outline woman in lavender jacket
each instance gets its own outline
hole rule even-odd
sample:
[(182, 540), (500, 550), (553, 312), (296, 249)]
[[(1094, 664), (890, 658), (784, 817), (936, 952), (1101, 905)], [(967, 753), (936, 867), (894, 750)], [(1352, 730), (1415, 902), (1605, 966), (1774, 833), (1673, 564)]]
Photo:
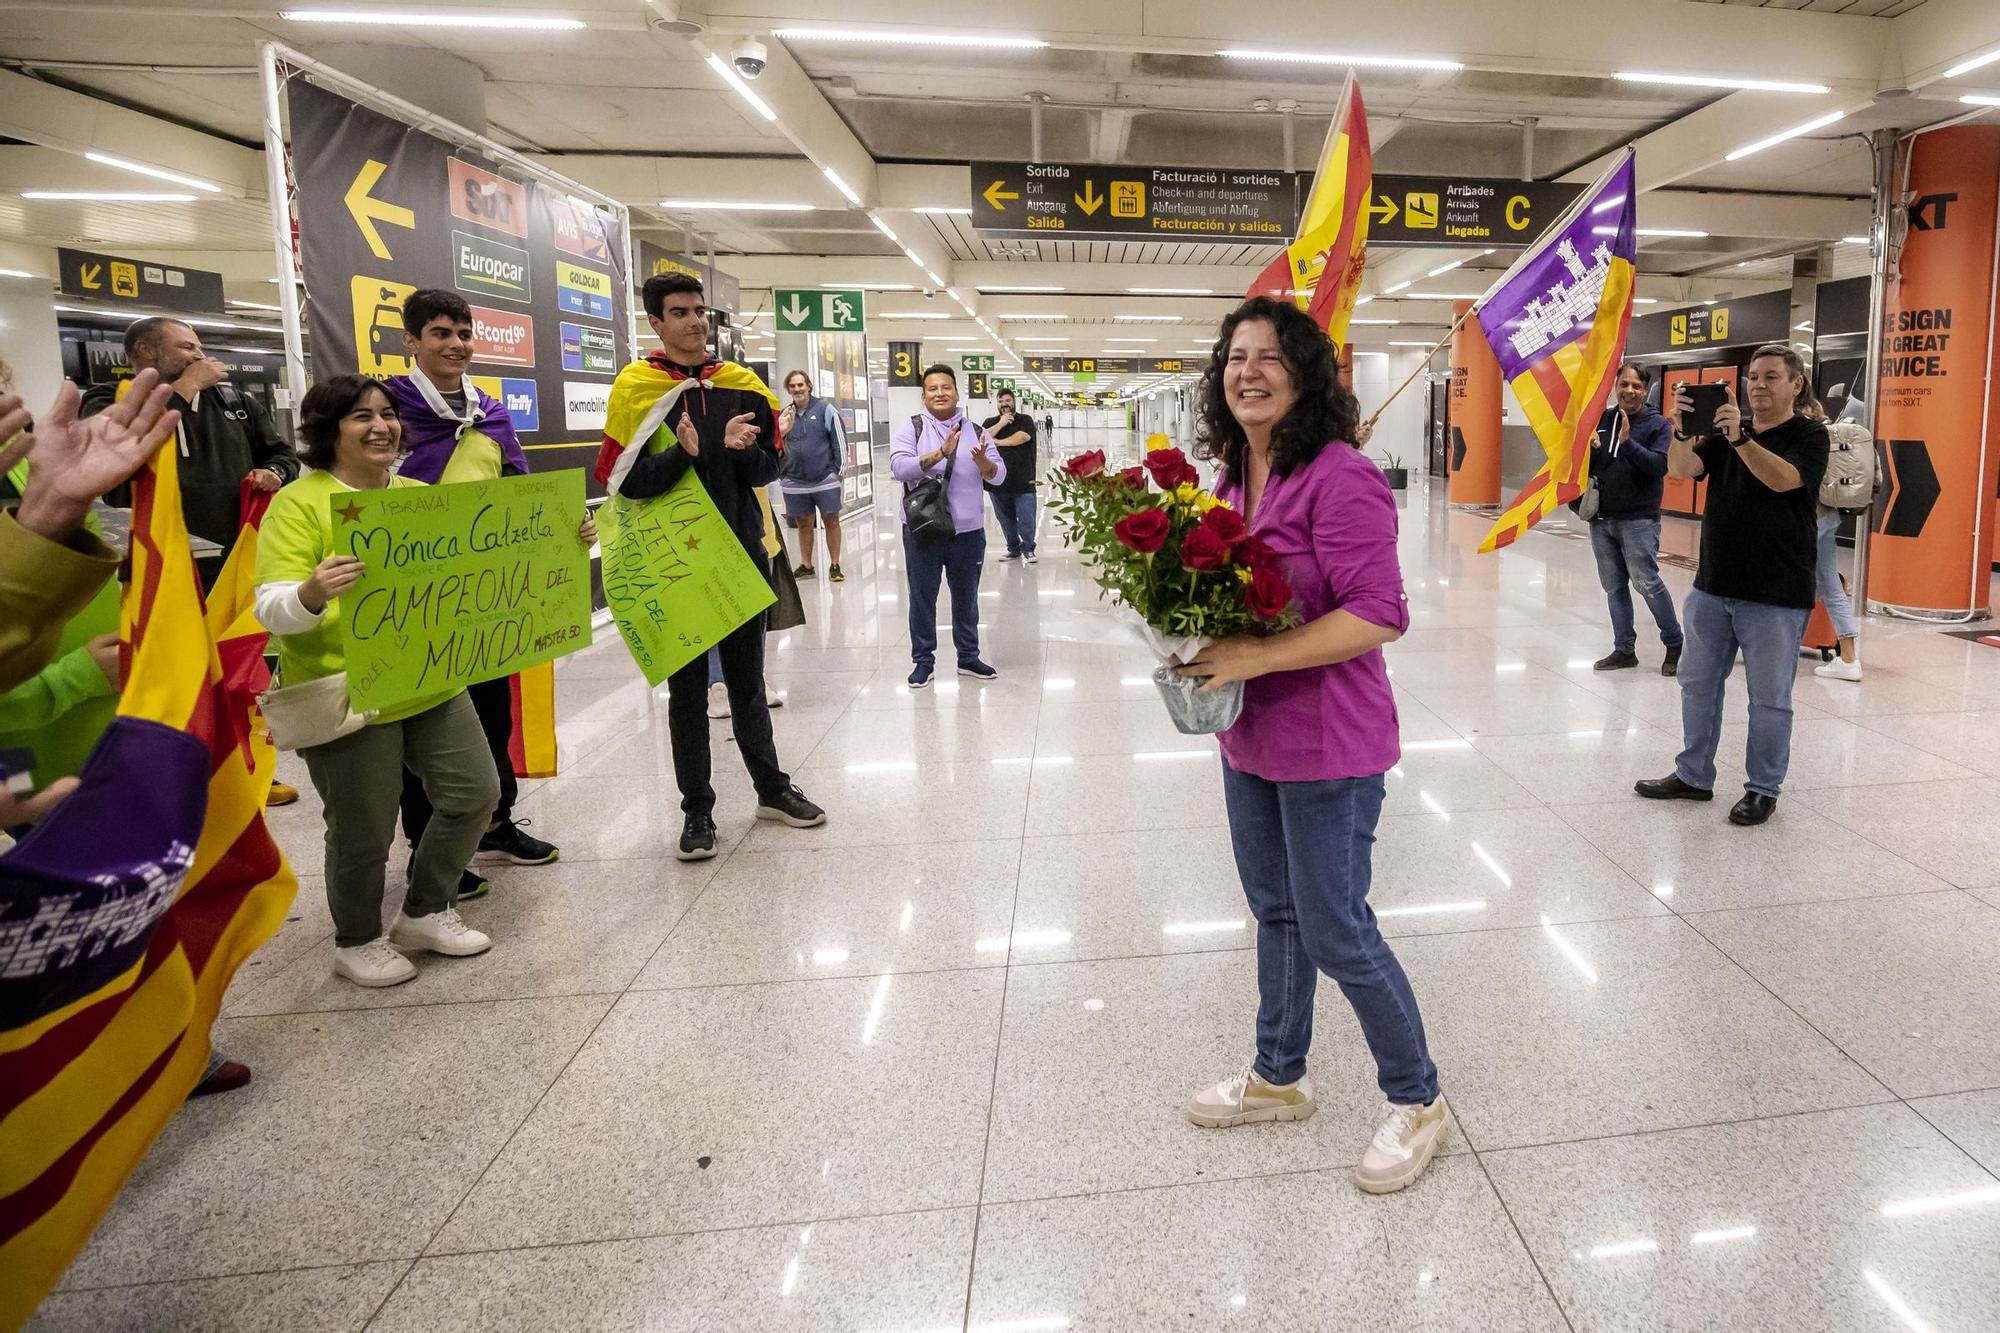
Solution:
[(953, 637), (959, 675), (982, 681), (993, 680), (999, 673), (980, 658), (978, 630), (978, 587), (985, 549), (985, 486), (1003, 481), (1007, 472), (991, 436), (964, 414), (960, 406), (956, 373), (946, 364), (934, 364), (924, 371), (922, 395), (925, 410), (897, 428), (891, 440), (890, 474), (907, 489), (928, 477), (946, 477), (946, 495), (956, 531), (947, 541), (919, 541), (910, 535), (906, 514), (903, 540), (909, 592), (909, 618), (913, 665), (907, 684), (912, 691), (927, 688), (933, 681), (937, 638), (936, 610), (941, 581), (950, 583)]
[(1392, 493), (1378, 469), (1352, 445), (1358, 411), (1322, 331), (1292, 304), (1258, 297), (1226, 319), (1205, 375), (1198, 453), (1222, 466), (1218, 493), (1243, 513), (1251, 533), (1275, 550), (1302, 622), (1295, 630), (1215, 642), (1182, 671), (1212, 687), (1246, 681), (1242, 717), (1220, 737), (1229, 823), (1241, 880), (1258, 926), (1259, 1003), (1255, 1059), (1247, 1071), (1196, 1093), (1186, 1112), (1194, 1124), (1215, 1127), (1308, 1117), (1316, 1107), (1306, 1069), (1318, 972), (1335, 979), (1360, 1021), (1388, 1105), (1353, 1178), (1371, 1194), (1397, 1191), (1420, 1177), (1451, 1124), (1412, 989), (1368, 906), (1372, 844), (1385, 793), (1384, 775), (1400, 758), (1397, 713), (1381, 649), (1408, 629), (1408, 612), (1396, 553), (1397, 521)]

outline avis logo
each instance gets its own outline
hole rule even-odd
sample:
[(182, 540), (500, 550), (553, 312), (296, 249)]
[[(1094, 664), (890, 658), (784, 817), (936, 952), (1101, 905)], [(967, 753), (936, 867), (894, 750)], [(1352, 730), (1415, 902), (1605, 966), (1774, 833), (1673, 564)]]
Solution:
[(1949, 204), (1959, 201), (1959, 193), (1932, 193), (1917, 198), (1909, 205), (1908, 216), (1911, 229), (1919, 231), (1943, 230), (1947, 225), (1947, 213)]

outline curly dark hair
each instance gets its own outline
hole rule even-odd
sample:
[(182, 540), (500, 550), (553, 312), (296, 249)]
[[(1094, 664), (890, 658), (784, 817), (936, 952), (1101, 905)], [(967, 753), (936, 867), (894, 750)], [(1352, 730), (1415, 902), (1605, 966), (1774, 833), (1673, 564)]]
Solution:
[(382, 393), (393, 409), (395, 400), (381, 380), (357, 374), (344, 374), (316, 382), (303, 398), (300, 409), (298, 456), (307, 466), (323, 470), (330, 469), (335, 461), (341, 421), (371, 391)]
[(1273, 431), (1271, 446), (1272, 473), (1280, 477), (1313, 460), (1329, 442), (1351, 443), (1359, 420), (1357, 399), (1341, 384), (1334, 349), (1323, 330), (1293, 303), (1260, 296), (1245, 301), (1223, 321), (1201, 380), (1195, 450), (1197, 457), (1218, 462), (1231, 478), (1241, 478), (1247, 438), (1228, 407), (1223, 387), (1224, 371), (1235, 332), (1245, 322), (1260, 321), (1273, 325), (1284, 364), (1291, 375), (1299, 397)]

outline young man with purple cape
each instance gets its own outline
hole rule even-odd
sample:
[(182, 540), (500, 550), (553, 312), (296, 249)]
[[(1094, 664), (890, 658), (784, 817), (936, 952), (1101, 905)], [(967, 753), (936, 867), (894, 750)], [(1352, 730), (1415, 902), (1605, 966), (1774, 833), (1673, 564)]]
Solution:
[[(413, 363), (410, 372), (386, 381), (402, 422), (405, 457), (397, 464), (397, 474), (430, 484), (490, 480), (531, 470), (505, 407), (465, 378), (474, 350), (474, 323), (468, 303), (453, 291), (426, 289), (413, 292), (403, 304), (405, 345)], [(528, 834), (511, 813), (519, 791), (510, 752), (514, 720), (512, 677), (502, 677), (467, 687), (491, 749), (500, 782), (500, 799), (477, 855), (523, 865), (541, 865), (557, 860), (557, 847)], [(433, 813), (420, 781), (406, 769), (401, 805), (404, 831), (414, 849)], [(458, 888), (461, 899), (485, 895), (491, 885), (468, 867)]]

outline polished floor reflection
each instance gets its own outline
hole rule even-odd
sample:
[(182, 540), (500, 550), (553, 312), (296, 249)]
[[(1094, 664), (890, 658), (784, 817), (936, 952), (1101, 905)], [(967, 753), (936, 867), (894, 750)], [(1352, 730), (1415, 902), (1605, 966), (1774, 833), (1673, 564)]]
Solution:
[[(1186, 1094), (1248, 1062), (1254, 937), (1230, 858), (1214, 745), (1173, 731), (1152, 689), (1146, 651), (1107, 614), (1045, 517), (1041, 563), (985, 567), (982, 642), (1001, 679), (908, 691), (907, 594), (892, 511), (851, 524), (844, 585), (806, 584), (812, 624), (771, 640), (780, 755), (833, 821), (820, 831), (752, 824), (752, 794), (717, 722), (720, 859), (681, 866), (663, 708), (613, 637), (561, 664), (562, 777), (528, 785), (520, 813), (564, 850), (555, 867), (505, 870), (466, 915), (497, 942), (484, 958), (424, 961), (416, 983), (368, 992), (331, 978), (318, 811), (311, 796), (273, 821), (302, 878), (292, 921), (238, 978), (218, 1036), (257, 1076), (246, 1091), (189, 1105), (167, 1131), (33, 1327), (41, 1329), (867, 1330), (876, 1333), (1248, 1328), (1994, 1330), (2000, 1308), (2000, 651), (1917, 627), (1870, 623), (1860, 685), (1799, 676), (1792, 781), (1770, 826), (1731, 828), (1725, 806), (1645, 806), (1630, 783), (1666, 772), (1678, 747), (1679, 693), (1645, 642), (1640, 672), (1594, 673), (1609, 644), (1590, 546), (1556, 522), (1496, 559), (1473, 554), (1485, 521), (1412, 491), (1401, 540), (1415, 631), (1390, 651), (1405, 743), (1379, 835), (1375, 904), (1419, 992), (1460, 1129), (1418, 1187), (1378, 1200), (1347, 1183), (1377, 1110), (1371, 1065), (1333, 987), (1325, 986), (1313, 1068), (1322, 1107), (1309, 1122), (1202, 1132), (1179, 1118)], [(1745, 700), (1732, 688), (1721, 785), (1740, 783)], [(1076, 434), (1057, 448), (1135, 446)]]

